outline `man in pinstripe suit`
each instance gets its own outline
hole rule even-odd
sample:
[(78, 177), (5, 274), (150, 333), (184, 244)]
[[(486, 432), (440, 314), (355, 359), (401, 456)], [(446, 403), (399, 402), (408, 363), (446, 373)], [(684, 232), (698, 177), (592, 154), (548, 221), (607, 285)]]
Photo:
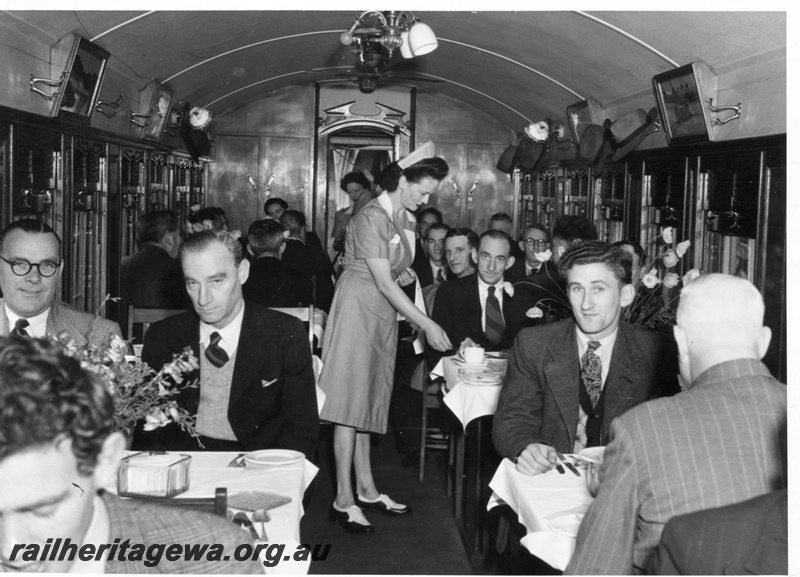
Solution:
[(760, 294), (748, 281), (728, 275), (713, 274), (698, 278), (683, 289), (674, 332), (677, 341), (681, 374), (686, 390), (673, 397), (655, 400), (631, 409), (612, 423), (611, 440), (601, 469), (601, 488), (580, 527), (575, 551), (565, 574), (629, 574), (645, 572), (666, 522), (673, 516), (739, 502), (785, 486), (785, 454), (786, 387), (772, 377), (760, 360), (766, 353), (772, 333), (763, 325), (764, 305)]

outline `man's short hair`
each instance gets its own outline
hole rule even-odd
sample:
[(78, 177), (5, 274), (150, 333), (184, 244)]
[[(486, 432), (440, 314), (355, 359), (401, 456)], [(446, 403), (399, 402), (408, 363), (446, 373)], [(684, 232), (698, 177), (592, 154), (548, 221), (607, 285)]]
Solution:
[[(347, 193), (347, 186), (352, 183), (358, 184), (363, 188), (367, 190), (371, 189), (371, 183), (364, 173), (361, 171), (351, 171), (344, 175), (340, 181), (340, 188)], [(284, 207), (285, 209), (289, 207)]]
[(494, 222), (506, 222), (513, 225), (513, 220), (511, 216), (506, 213), (495, 213), (490, 217), (489, 222), (490, 226)]
[(275, 203), (279, 204), (283, 210), (287, 210), (289, 205), (286, 201), (280, 198), (274, 197), (276, 198), (270, 198), (264, 202), (263, 207), (265, 214), (269, 215), (268, 207), (272, 204)]
[(283, 227), (278, 221), (268, 219), (253, 222), (248, 229), (248, 243), (256, 256), (269, 252), (277, 253), (284, 241)]
[(22, 219), (13, 222), (6, 226), (0, 233), (0, 251), (2, 251), (5, 240), (10, 233), (16, 230), (31, 234), (52, 234), (57, 238), (59, 254), (61, 253), (61, 240), (59, 236), (48, 224), (43, 221), (35, 219)]
[(631, 284), (632, 280), (632, 258), (629, 252), (623, 248), (600, 241), (585, 241), (576, 243), (565, 251), (558, 264), (560, 273), (565, 279), (569, 270), (578, 265), (599, 264), (604, 264), (611, 270), (621, 285)]
[(417, 221), (421, 221), (425, 215), (431, 214), (436, 217), (438, 223), (443, 223), (443, 216), (441, 212), (437, 209), (433, 207), (427, 207), (419, 212), (416, 217)]
[(526, 232), (531, 229), (534, 229), (544, 233), (549, 240), (550, 236), (550, 232), (546, 226), (539, 223), (533, 223), (524, 227), (522, 233), (523, 238)]
[(466, 227), (458, 227), (452, 228), (446, 233), (445, 240), (451, 238), (459, 236), (463, 236), (467, 238), (470, 248), (476, 249), (479, 243), (479, 239), (478, 234)]
[(306, 217), (301, 211), (295, 210), (287, 210), (281, 215), (280, 222), (284, 229), (288, 230), (292, 233), (297, 234), (306, 228)]
[(238, 239), (232, 235), (229, 231), (223, 230), (203, 230), (189, 236), (182, 245), (180, 251), (180, 258), (183, 259), (187, 253), (194, 252), (200, 252), (208, 246), (215, 242), (222, 244), (230, 253), (233, 256), (236, 267), (243, 261), (243, 253), (242, 246)]
[(493, 229), (489, 229), (480, 235), (478, 245), (479, 246), (484, 238), (489, 238), (501, 240), (505, 240), (508, 244), (509, 249), (508, 250), (510, 255), (512, 247), (512, 240), (510, 236), (505, 232), (500, 230)]
[(577, 240), (586, 241), (597, 240), (598, 234), (595, 226), (589, 220), (582, 216), (576, 215), (562, 215), (555, 223), (553, 235), (554, 238), (559, 238), (569, 243)]
[(444, 231), (445, 233), (449, 232), (451, 227), (449, 225), (439, 222), (440, 223), (435, 223), (431, 225), (428, 229), (428, 234), (429, 236), (432, 231), (440, 230), (438, 231)]
[(217, 222), (221, 220), (221, 217), (227, 216), (223, 208), (214, 206), (206, 207), (199, 210), (196, 214), (196, 218), (199, 223), (205, 220), (209, 220), (213, 222)]
[(645, 259), (645, 253), (644, 249), (641, 244), (637, 242), (627, 241), (616, 241), (612, 245), (624, 248), (626, 246), (630, 246), (635, 254), (639, 257), (639, 261), (643, 266)]
[(148, 212), (139, 219), (137, 223), (137, 240), (140, 245), (150, 242), (155, 243), (161, 242), (166, 234), (179, 230), (179, 222), (177, 216), (171, 211), (161, 210)]
[(114, 406), (112, 398), (100, 377), (82, 367), (79, 361), (67, 355), (59, 345), (43, 339), (0, 337), (0, 460), (29, 449), (65, 438), (72, 440), (72, 451), (76, 458), (79, 472), (84, 475), (92, 474), (105, 439), (114, 431)]

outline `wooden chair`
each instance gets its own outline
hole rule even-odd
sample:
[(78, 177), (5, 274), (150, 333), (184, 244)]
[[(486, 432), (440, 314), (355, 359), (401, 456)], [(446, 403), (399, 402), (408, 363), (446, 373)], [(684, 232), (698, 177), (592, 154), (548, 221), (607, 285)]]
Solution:
[(308, 324), (308, 337), (311, 350), (314, 351), (314, 314), (315, 308), (313, 304), (312, 304), (307, 307), (269, 307), (273, 310), (296, 317), (303, 322)]
[[(424, 482), (425, 463), (427, 450), (433, 448), (442, 450), (444, 441), (442, 429), (429, 427), (428, 418), (428, 410), (433, 409), (441, 409), (444, 405), (442, 399), (441, 385), (432, 381), (424, 359), (417, 367), (411, 379), (411, 388), (420, 391), (422, 399), (421, 414), (420, 447), (420, 466), (419, 481)], [(446, 440), (449, 453), (449, 460), (452, 464), (454, 450), (451, 437)], [(450, 495), (451, 479), (450, 467), (448, 467), (447, 494)], [(441, 437), (437, 439), (432, 438), (432, 433)]]
[(127, 331), (128, 339), (133, 339), (133, 331), (136, 324), (142, 325), (142, 343), (145, 334), (151, 324), (177, 314), (186, 311), (183, 309), (137, 308), (131, 303), (128, 304), (128, 318)]

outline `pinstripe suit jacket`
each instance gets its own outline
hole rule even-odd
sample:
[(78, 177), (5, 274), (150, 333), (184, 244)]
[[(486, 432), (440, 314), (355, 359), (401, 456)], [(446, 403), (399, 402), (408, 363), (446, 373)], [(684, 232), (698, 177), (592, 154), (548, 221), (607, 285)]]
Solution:
[(628, 574), (645, 572), (665, 524), (673, 516), (713, 507), (718, 507), (749, 499), (785, 485), (785, 425), (787, 413), (786, 387), (772, 377), (760, 360), (740, 359), (719, 364), (705, 371), (689, 389), (673, 397), (655, 400), (634, 408), (612, 423), (612, 440), (606, 451), (601, 473), (602, 485), (580, 527), (576, 548), (565, 574)]
[[(51, 305), (46, 324), (46, 334), (54, 336), (66, 332), (75, 340), (78, 346), (82, 346), (88, 343), (94, 345), (102, 344), (111, 335), (122, 336), (120, 328), (117, 323), (80, 310), (65, 303), (54, 301)], [(0, 298), (0, 336), (7, 336), (11, 329), (5, 310), (4, 299)]]
[(237, 546), (244, 543), (253, 544), (252, 537), (222, 517), (196, 511), (158, 505), (137, 500), (125, 500), (104, 491), (102, 497), (108, 512), (110, 528), (109, 544), (119, 537), (119, 544), (129, 540), (130, 545), (143, 544), (147, 549), (150, 545), (161, 544), (168, 548), (171, 544), (194, 545), (224, 545), (223, 555), (230, 556), (230, 560), (209, 561), (205, 559), (196, 561), (181, 560), (170, 561), (163, 556), (156, 567), (148, 567), (141, 561), (124, 560), (110, 559), (106, 562), (105, 572), (112, 574), (136, 574), (151, 573), (174, 574), (263, 574), (264, 569), (261, 561), (240, 562), (234, 560), (234, 552)]

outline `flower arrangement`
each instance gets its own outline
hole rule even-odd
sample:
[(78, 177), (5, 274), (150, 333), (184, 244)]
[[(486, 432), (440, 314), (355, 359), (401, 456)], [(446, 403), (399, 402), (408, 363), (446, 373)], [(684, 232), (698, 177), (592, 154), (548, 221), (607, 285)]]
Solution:
[(667, 301), (664, 296), (664, 291), (657, 288), (660, 284), (667, 289), (674, 289), (682, 283), (685, 285), (701, 275), (698, 269), (691, 269), (681, 278), (676, 272), (669, 270), (677, 266), (690, 247), (692, 241), (686, 240), (675, 244), (675, 231), (673, 227), (667, 227), (650, 242), (658, 248), (650, 261), (641, 270), (649, 271), (642, 275), (641, 284), (633, 302), (624, 313), (625, 320), (641, 327), (653, 330), (658, 330), (666, 326), (674, 324), (676, 312), (674, 305), (678, 298), (678, 294)]
[(197, 386), (196, 382), (185, 384), (183, 374), (200, 367), (189, 346), (157, 372), (135, 356), (127, 355), (127, 343), (115, 334), (101, 344), (87, 344), (80, 346), (67, 331), (51, 338), (70, 356), (78, 360), (82, 367), (100, 376), (114, 400), (115, 407), (114, 424), (116, 430), (132, 432), (137, 422), (143, 420), (145, 431), (152, 431), (173, 421), (194, 437), (198, 437), (195, 427), (195, 418), (177, 403), (176, 397), (183, 388)]

